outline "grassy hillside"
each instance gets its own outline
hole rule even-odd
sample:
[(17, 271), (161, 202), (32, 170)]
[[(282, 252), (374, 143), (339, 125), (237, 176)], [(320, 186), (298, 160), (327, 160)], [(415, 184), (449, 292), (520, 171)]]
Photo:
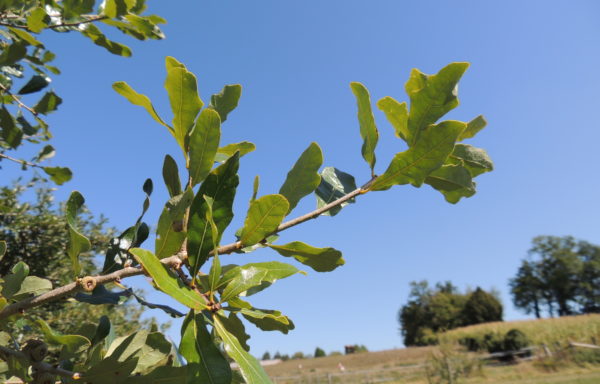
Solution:
[(512, 329), (518, 329), (527, 335), (533, 345), (538, 345), (545, 344), (549, 346), (553, 346), (557, 344), (563, 345), (570, 341), (586, 343), (596, 343), (600, 342), (600, 314), (589, 315), (569, 316), (557, 318), (533, 320), (488, 323), (455, 329), (440, 335), (440, 342), (456, 342), (465, 337), (474, 337), (479, 338), (488, 333), (495, 333), (504, 335), (508, 331)]

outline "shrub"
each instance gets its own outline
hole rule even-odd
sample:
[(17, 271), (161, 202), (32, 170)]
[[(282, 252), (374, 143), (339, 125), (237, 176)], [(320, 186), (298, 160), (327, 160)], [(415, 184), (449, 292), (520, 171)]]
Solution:
[(321, 357), (325, 357), (326, 355), (325, 351), (322, 349), (318, 347), (315, 349), (314, 356), (316, 358)]
[(521, 331), (517, 329), (510, 329), (504, 337), (503, 346), (504, 351), (517, 351), (527, 347), (531, 344), (527, 336)]

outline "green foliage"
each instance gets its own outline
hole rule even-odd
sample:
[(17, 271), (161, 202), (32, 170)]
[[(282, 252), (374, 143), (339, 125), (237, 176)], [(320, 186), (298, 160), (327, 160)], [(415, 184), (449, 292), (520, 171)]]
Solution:
[(398, 317), (400, 323), (405, 345), (430, 345), (439, 343), (437, 333), (456, 328), (479, 323), (502, 320), (502, 305), (496, 297), (478, 288), (474, 292), (463, 294), (449, 282), (442, 284), (438, 283), (434, 289), (430, 288), (426, 281), (411, 283), (411, 292), (408, 303), (400, 309)]
[[(3, 97), (3, 106), (0, 110), (0, 154), (10, 149), (16, 149), (25, 143), (37, 144), (49, 140), (51, 136), (48, 125), (42, 117), (56, 110), (63, 100), (52, 90), (46, 90), (52, 81), (51, 76), (60, 74), (60, 70), (51, 64), (55, 58), (55, 54), (36, 38), (48, 30), (60, 33), (75, 32), (89, 38), (93, 43), (104, 48), (111, 53), (126, 57), (133, 53), (127, 46), (110, 40), (97, 25), (112, 28), (139, 40), (154, 39), (161, 39), (165, 37), (158, 26), (166, 21), (155, 15), (143, 15), (145, 8), (145, 0), (128, 1), (118, 0), (99, 2), (93, 0), (71, 1), (35, 1), (17, 2), (7, 1), (0, 3), (0, 43), (2, 50), (0, 57), (0, 92)], [(38, 164), (43, 159), (38, 159), (32, 166), (41, 168), (59, 185), (71, 179), (71, 172), (66, 167), (43, 167)], [(16, 160), (20, 164), (27, 165), (24, 160)], [(27, 110), (28, 116), (21, 112)]]
[(510, 282), (514, 305), (528, 313), (534, 313), (538, 319), (542, 316), (544, 307), (550, 316), (557, 314), (561, 316), (577, 313), (595, 313), (600, 312), (600, 260), (600, 247), (582, 240), (577, 240), (572, 237), (539, 236), (534, 239), (527, 259), (523, 260), (516, 275)]
[(457, 384), (463, 382), (467, 378), (476, 374), (481, 375), (483, 366), (481, 360), (476, 357), (472, 357), (461, 352), (453, 350), (451, 347), (443, 346), (431, 353), (425, 364), (425, 371), (428, 384)]
[[(235, 232), (237, 240), (224, 246), (221, 241), (233, 218), (234, 199), (239, 182), (238, 170), (241, 157), (256, 148), (251, 142), (221, 143), (221, 125), (240, 101), (241, 85), (227, 86), (205, 106), (199, 95), (196, 76), (175, 58), (167, 57), (165, 86), (172, 113), (170, 125), (158, 113), (149, 98), (135, 91), (126, 82), (117, 82), (112, 87), (131, 103), (142, 107), (173, 136), (181, 149), (188, 180), (182, 184), (178, 162), (167, 154), (161, 172), (169, 195), (156, 226), (155, 253), (141, 247), (149, 235), (149, 226), (142, 221), (149, 207), (153, 184), (148, 179), (142, 188), (145, 194), (142, 211), (133, 225), (111, 239), (106, 250), (102, 277), (85, 276), (74, 284), (75, 299), (87, 304), (117, 303), (125, 296), (132, 296), (143, 306), (160, 309), (173, 316), (182, 315), (168, 305), (149, 303), (131, 290), (111, 291), (101, 283), (143, 273), (150, 277), (152, 286), (189, 308), (181, 330), (182, 338), (177, 350), (186, 363), (183, 367), (174, 364), (175, 349), (156, 328), (119, 337), (107, 331), (106, 320), (73, 334), (56, 332), (42, 321), (36, 321), (47, 341), (61, 346), (62, 351), (56, 360), (64, 369), (83, 372), (82, 381), (95, 383), (142, 381), (136, 375), (143, 376), (152, 382), (204, 382), (228, 384), (233, 382), (270, 383), (267, 374), (249, 351), (248, 336), (241, 318), (262, 330), (287, 333), (295, 328), (293, 321), (278, 310), (257, 308), (247, 299), (270, 287), (277, 281), (303, 272), (293, 265), (277, 261), (253, 262), (242, 265), (221, 264), (230, 252), (247, 253), (260, 248), (271, 248), (274, 255), (292, 258), (318, 272), (329, 272), (344, 264), (341, 252), (330, 247), (317, 248), (300, 241), (277, 245), (278, 233), (322, 214), (334, 215), (361, 194), (409, 183), (417, 187), (426, 182), (439, 190), (453, 203), (475, 192), (472, 177), (492, 169), (484, 151), (457, 143), (464, 138), (472, 137), (482, 127), (481, 118), (471, 124), (455, 121), (436, 121), (458, 104), (455, 87), (467, 64), (452, 63), (435, 75), (426, 75), (414, 70), (406, 86), (411, 101), (410, 110), (387, 97), (378, 103), (400, 138), (406, 141), (409, 149), (396, 154), (382, 175), (375, 176), (375, 151), (378, 135), (368, 90), (360, 83), (350, 84), (357, 101), (363, 159), (370, 165), (370, 181), (358, 189), (354, 177), (332, 167), (321, 168), (324, 157), (318, 143), (311, 143), (292, 167), (278, 193), (258, 196), (259, 178), (255, 178), (252, 195), (242, 228)], [(420, 340), (429, 340), (437, 331), (457, 326), (469, 297), (458, 294), (450, 284), (433, 293), (425, 291), (410, 303), (410, 315), (417, 319), (431, 317), (432, 324), (416, 325)], [(102, 21), (134, 36), (141, 31), (154, 38), (156, 18), (140, 19), (144, 1), (105, 1), (101, 11)], [(68, 202), (66, 219), (71, 240), (67, 249), (77, 275), (86, 270), (80, 259), (93, 245), (85, 236), (77, 215), (84, 202), (83, 196), (74, 191)], [(3, 283), (2, 300), (13, 300), (29, 277), (25, 265), (18, 264)], [(115, 54), (129, 55), (128, 48), (106, 39), (92, 23), (82, 33)], [(317, 197), (318, 209), (307, 215), (282, 223), (303, 197), (313, 192)], [(81, 17), (83, 9), (90, 13), (93, 2), (64, 1), (62, 11)], [(37, 10), (30, 22), (33, 29), (50, 28), (50, 22)], [(477, 296), (472, 301), (473, 317), (480, 316), (481, 308), (488, 309)], [(23, 89), (30, 92), (45, 86), (39, 78)], [(21, 138), (12, 130), (7, 134), (16, 146)], [(39, 157), (48, 157), (53, 151), (47, 148)], [(228, 358), (236, 363), (239, 370), (232, 370)], [(15, 306), (0, 309), (0, 320), (3, 314)], [(366, 347), (356, 345), (356, 352), (367, 351)], [(314, 355), (325, 355), (318, 347)], [(130, 24), (115, 23), (123, 18)], [(10, 374), (21, 370), (15, 365)], [(297, 352), (292, 358), (304, 358)], [(10, 54), (19, 56), (19, 49)]]
[(326, 355), (325, 351), (322, 349), (318, 347), (317, 346), (314, 353), (314, 357), (316, 358), (321, 357), (325, 357)]

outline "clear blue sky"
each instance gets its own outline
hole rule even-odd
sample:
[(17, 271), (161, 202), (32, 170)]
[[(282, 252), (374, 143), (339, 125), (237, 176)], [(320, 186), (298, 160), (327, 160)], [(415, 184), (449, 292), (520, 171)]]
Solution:
[[(258, 332), (250, 325), (252, 353), (313, 351), (317, 345), (328, 351), (342, 349), (344, 344), (359, 343), (374, 351), (402, 346), (396, 311), (407, 299), (410, 281), (426, 279), (432, 282), (450, 280), (461, 288), (496, 288), (502, 293), (506, 320), (525, 318), (511, 304), (507, 286), (535, 235), (570, 235), (600, 244), (597, 156), (600, 133), (596, 115), (600, 108), (600, 5), (594, 1), (365, 1), (351, 0), (263, 1), (150, 1), (150, 10), (168, 19), (167, 40), (140, 43), (118, 36), (132, 47), (135, 55), (129, 59), (112, 56), (77, 36), (47, 36), (48, 47), (56, 52), (63, 75), (56, 77), (52, 86), (66, 101), (51, 119), (58, 154), (51, 164), (72, 166), (76, 178), (58, 190), (59, 199), (66, 199), (71, 190), (81, 190), (92, 212), (106, 214), (113, 226), (123, 229), (135, 221), (144, 198), (140, 188), (145, 178), (152, 177), (156, 186), (147, 220), (154, 225), (167, 195), (160, 174), (164, 154), (180, 156), (173, 139), (140, 108), (131, 105), (111, 90), (111, 82), (123, 80), (152, 98), (159, 111), (170, 120), (170, 109), (163, 88), (165, 55), (175, 56), (198, 75), (200, 91), (205, 101), (225, 84), (240, 83), (244, 86), (241, 104), (224, 125), (223, 143), (251, 140), (259, 149), (243, 159), (233, 229), (242, 225), (254, 175), (261, 175), (261, 194), (276, 193), (297, 156), (314, 140), (323, 148), (326, 166), (335, 166), (356, 176), (358, 183), (368, 180), (369, 169), (361, 158), (356, 109), (349, 82), (361, 81), (368, 87), (374, 100), (389, 95), (405, 101), (404, 84), (412, 67), (432, 74), (451, 61), (467, 61), (472, 64), (460, 84), (460, 106), (447, 117), (466, 120), (483, 113), (490, 123), (471, 143), (486, 148), (495, 162), (496, 171), (478, 178), (478, 194), (455, 205), (447, 204), (441, 195), (429, 188), (397, 187), (388, 192), (368, 193), (333, 219), (325, 217), (285, 232), (280, 242), (300, 240), (316, 246), (332, 246), (344, 251), (346, 265), (332, 273), (291, 277), (251, 299), (257, 307), (279, 309), (294, 320), (297, 328), (288, 335)], [(381, 136), (377, 171), (381, 173), (400, 145), (381, 112), (375, 112)], [(238, 263), (279, 259), (274, 253), (267, 251), (222, 260)], [(315, 200), (308, 196), (296, 209), (296, 215), (313, 209)], [(3, 181), (21, 174), (16, 168), (5, 163)], [(164, 296), (152, 293), (148, 299), (172, 302)], [(178, 323), (169, 334), (177, 340)], [(158, 310), (149, 314), (166, 319)], [(228, 243), (233, 237), (230, 232), (223, 240)]]

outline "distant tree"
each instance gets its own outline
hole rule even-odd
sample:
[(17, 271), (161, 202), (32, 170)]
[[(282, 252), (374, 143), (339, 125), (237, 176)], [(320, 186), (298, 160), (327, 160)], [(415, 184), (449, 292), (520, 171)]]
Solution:
[[(0, 276), (5, 276), (17, 262), (25, 262), (28, 266), (31, 275), (46, 276), (55, 287), (70, 282), (71, 264), (66, 262), (65, 245), (70, 240), (63, 207), (55, 206), (53, 198), (53, 190), (45, 185), (42, 179), (34, 178), (30, 183), (0, 187), (0, 239), (7, 241), (7, 251), (0, 260)], [(76, 332), (86, 323), (97, 323), (101, 316), (106, 315), (110, 318), (112, 326), (120, 333), (132, 332), (139, 329), (140, 323), (141, 308), (129, 304), (113, 305), (86, 305), (80, 302), (63, 300), (50, 303), (44, 308), (34, 308), (28, 312), (45, 320), (53, 329), (66, 334)], [(106, 221), (101, 215), (98, 219), (86, 211), (79, 218), (79, 228), (90, 239), (91, 251), (82, 253), (79, 258), (83, 269), (89, 273), (98, 272), (98, 268), (94, 264), (94, 256), (103, 251), (114, 233), (114, 229), (106, 227)], [(20, 329), (11, 329), (14, 334), (21, 333)], [(33, 198), (24, 197), (32, 194)], [(147, 321), (143, 324), (149, 326)]]
[(541, 313), (544, 296), (544, 285), (534, 262), (527, 260), (523, 260), (515, 278), (511, 279), (509, 283), (514, 305), (518, 308), (523, 309), (528, 314), (534, 313), (537, 319), (541, 318)]
[(279, 351), (276, 351), (276, 352), (273, 357), (275, 359), (282, 359), (282, 356)]
[(303, 352), (297, 351), (299, 352), (295, 352), (291, 357), (291, 359), (303, 359), (305, 357)]
[(289, 355), (287, 354), (283, 354), (285, 355), (280, 356), (280, 358), (282, 361), (286, 361), (290, 359)]
[[(401, 308), (398, 316), (405, 345), (409, 346), (416, 345), (429, 345), (438, 343), (436, 333), (471, 324), (483, 322), (501, 320), (502, 306), (498, 299), (491, 294), (478, 288), (480, 292), (476, 291), (470, 294), (462, 294), (457, 287), (448, 282), (436, 284), (435, 288), (430, 288), (427, 281), (411, 282), (411, 291), (408, 303)], [(468, 313), (465, 311), (468, 302), (472, 297)], [(476, 296), (472, 298), (475, 293), (478, 292)]]
[(314, 356), (316, 358), (321, 357), (325, 357), (326, 355), (325, 351), (322, 349), (318, 347), (315, 349)]
[(534, 313), (537, 318), (541, 317), (543, 306), (551, 317), (557, 314), (561, 316), (577, 313), (594, 313), (600, 311), (600, 247), (571, 237), (540, 236), (533, 239), (532, 246), (528, 253), (528, 257), (522, 263), (515, 277), (509, 281), (515, 306), (522, 309), (527, 313)]
[(463, 310), (463, 325), (467, 325), (499, 321), (503, 321), (503, 310), (502, 303), (493, 295), (477, 287), (477, 289), (469, 295)]
[(262, 357), (262, 360), (271, 360), (271, 357), (269, 352), (268, 351), (264, 353)]

